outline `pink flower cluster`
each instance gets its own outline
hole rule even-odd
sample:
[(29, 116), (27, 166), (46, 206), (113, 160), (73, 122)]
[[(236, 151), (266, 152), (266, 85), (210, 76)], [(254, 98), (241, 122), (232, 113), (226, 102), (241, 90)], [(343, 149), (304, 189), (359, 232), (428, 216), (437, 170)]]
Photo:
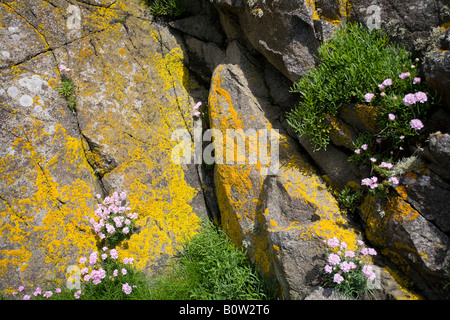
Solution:
[[(105, 278), (106, 274), (105, 270), (100, 266), (96, 266), (97, 262), (100, 262), (97, 251), (94, 251), (89, 255), (89, 266), (84, 265), (88, 260), (86, 257), (80, 257), (78, 261), (81, 265), (81, 272), (82, 278), (84, 282), (88, 282), (92, 280), (94, 284), (99, 284)], [(110, 258), (115, 260), (119, 257), (116, 249), (110, 249), (106, 246), (102, 248), (102, 252), (101, 256), (102, 260), (106, 260), (108, 257), (108, 250)], [(134, 262), (134, 258), (125, 257), (123, 260), (124, 264), (131, 264)], [(128, 272), (124, 267), (121, 271), (124, 275)], [(118, 269), (113, 272), (114, 277), (118, 275)], [(92, 269), (89, 275), (89, 267)]]
[(399, 78), (405, 80), (403, 79), (407, 79), (406, 78), (411, 76), (410, 72), (404, 72), (406, 73), (401, 73), (399, 76)]
[(417, 119), (414, 119), (410, 121), (410, 125), (412, 129), (417, 130), (421, 130), (424, 126), (421, 120)]
[(365, 96), (366, 102), (370, 103), (374, 97), (375, 95), (372, 93), (367, 93)]
[(59, 64), (61, 65), (59, 67), (60, 71), (64, 71), (69, 72), (72, 70), (63, 64)]
[(428, 101), (428, 97), (425, 92), (420, 91), (414, 94), (412, 93), (406, 94), (402, 101), (407, 106), (416, 104), (418, 102), (423, 104), (424, 103)]
[(376, 276), (371, 266), (363, 263), (362, 259), (356, 257), (360, 254), (364, 257), (378, 255), (375, 249), (366, 247), (363, 241), (359, 240), (357, 241), (358, 249), (356, 253), (351, 250), (346, 250), (348, 247), (346, 243), (340, 241), (335, 237), (323, 241), (327, 246), (327, 251), (333, 251), (327, 255), (327, 263), (324, 267), (325, 274), (332, 275), (333, 283), (339, 284), (346, 280), (349, 275), (354, 272), (362, 272), (367, 279), (374, 282)]
[[(89, 255), (89, 259), (85, 257), (81, 257), (78, 261), (81, 265), (80, 267), (81, 271), (82, 281), (87, 283), (91, 281), (95, 285), (100, 284), (104, 279), (108, 279), (112, 280), (119, 276), (119, 269), (114, 269), (111, 275), (107, 276), (106, 270), (101, 267), (103, 266), (96, 264), (101, 261), (98, 258), (98, 251), (94, 251)], [(106, 260), (108, 257), (108, 252), (110, 258), (115, 260), (119, 258), (118, 253), (116, 249), (110, 249), (106, 246), (101, 249), (101, 256), (102, 260)], [(122, 260), (124, 264), (133, 264), (134, 258), (126, 257)], [(127, 294), (131, 293), (132, 287), (127, 283), (123, 291)], [(120, 274), (125, 275), (129, 272), (126, 268), (120, 268)], [(82, 265), (88, 262), (89, 262), (89, 265)]]
[[(32, 295), (35, 297), (37, 297), (41, 295), (46, 298), (48, 299), (49, 298), (53, 295), (53, 291), (49, 290), (46, 291), (42, 294), (43, 291), (41, 287), (37, 287), (33, 293)], [(24, 286), (19, 286), (17, 291), (15, 291), (11, 294), (14, 295), (14, 296), (25, 290)], [(30, 294), (26, 294), (23, 296), (23, 300), (29, 300), (31, 299), (31, 295)], [(61, 289), (56, 287), (55, 292), (57, 294), (61, 293)]]
[(362, 179), (361, 185), (364, 186), (368, 186), (372, 189), (374, 189), (378, 188), (378, 178), (375, 176), (371, 177), (373, 178), (366, 178)]
[[(101, 204), (98, 204), (98, 207), (93, 214), (99, 219), (98, 223), (94, 217), (89, 220), (100, 239), (104, 239), (115, 234), (116, 232), (120, 232), (126, 235), (130, 234), (130, 229), (134, 220), (138, 217), (137, 213), (130, 213), (131, 208), (125, 206), (127, 196), (125, 192), (121, 192), (120, 195), (115, 191), (111, 197), (106, 197)], [(97, 194), (97, 198), (101, 199), (101, 196)]]
[[(379, 182), (379, 178), (375, 176), (374, 176), (370, 178), (366, 178), (362, 179), (361, 184), (363, 186), (368, 186), (371, 190), (375, 189), (379, 187), (380, 183), (383, 185), (384, 182)], [(394, 166), (392, 163), (383, 161), (377, 167), (389, 170), (393, 168)], [(394, 177), (389, 177), (387, 181), (393, 185), (397, 185), (400, 183), (399, 182), (398, 178), (393, 176)], [(370, 157), (370, 161), (375, 164), (377, 162), (376, 158)]]
[(373, 282), (375, 280), (376, 276), (375, 272), (373, 271), (372, 266), (368, 265), (364, 265), (362, 269), (362, 272), (367, 279)]
[[(371, 190), (378, 188), (380, 184), (379, 179), (378, 177), (374, 176), (370, 178), (366, 178), (362, 179), (361, 184), (362, 186), (366, 186), (370, 187)], [(379, 165), (380, 168), (388, 169), (388, 170), (392, 169), (394, 165), (391, 163), (382, 161)], [(367, 144), (364, 144), (359, 148), (353, 151), (359, 155), (363, 152), (362, 151), (363, 149), (365, 151), (369, 149)], [(388, 180), (391, 184), (396, 185), (400, 182), (399, 181), (396, 177), (390, 177)], [(374, 164), (378, 161), (375, 157), (370, 157), (370, 161)], [(390, 114), (389, 118), (393, 120), (395, 119), (395, 116)]]
[(388, 78), (389, 79), (384, 80), (382, 84), (378, 85), (379, 90), (381, 91), (385, 90), (385, 88), (392, 85), (393, 83), (392, 79)]

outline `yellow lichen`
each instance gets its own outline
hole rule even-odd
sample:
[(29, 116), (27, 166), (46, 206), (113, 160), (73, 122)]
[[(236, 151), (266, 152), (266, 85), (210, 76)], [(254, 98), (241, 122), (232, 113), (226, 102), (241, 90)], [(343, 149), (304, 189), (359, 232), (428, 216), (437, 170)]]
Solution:
[[(73, 80), (77, 89), (78, 112), (85, 120), (84, 134), (99, 143), (119, 164), (113, 172), (106, 173), (104, 178), (119, 182), (114, 186), (127, 192), (131, 208), (139, 214), (136, 224), (140, 231), (134, 235), (119, 249), (121, 256), (134, 257), (138, 268), (145, 269), (166, 255), (174, 254), (184, 239), (196, 234), (201, 221), (190, 204), (199, 191), (186, 184), (183, 168), (171, 162), (170, 151), (176, 143), (168, 139), (173, 129), (179, 127), (190, 128), (189, 74), (183, 63), (183, 52), (178, 48), (165, 52), (153, 50), (139, 63), (145, 68), (132, 68), (134, 61), (128, 57), (122, 45), (125, 40), (123, 25), (114, 22), (125, 5), (125, 1), (117, 1), (110, 7), (92, 6), (82, 23), (100, 29), (96, 36), (97, 53), (115, 53), (96, 56), (88, 36), (72, 43), (70, 50), (73, 68), (84, 66), (88, 60), (94, 67), (83, 71), (94, 77), (94, 84), (101, 83), (101, 88), (74, 76)], [(64, 277), (66, 268), (78, 258), (96, 249), (96, 241), (88, 221), (96, 208), (95, 194), (100, 191), (94, 171), (88, 161), (102, 162), (97, 153), (90, 153), (84, 140), (60, 123), (55, 124), (53, 133), (47, 132), (44, 123), (30, 116), (20, 118), (21, 125), (13, 133), (16, 137), (11, 146), (14, 153), (0, 158), (0, 180), (2, 184), (0, 207), (0, 234), (4, 243), (14, 244), (13, 248), (0, 250), (0, 278), (5, 279), (13, 272), (19, 280), (31, 285), (45, 278)], [(100, 96), (102, 103), (117, 103), (119, 107), (107, 105), (90, 113), (92, 97)], [(19, 65), (11, 67), (11, 73), (18, 79), (30, 70)], [(56, 108), (55, 118), (67, 118), (67, 111)], [(60, 81), (49, 79), (49, 90), (56, 90)], [(149, 22), (142, 21), (141, 29), (155, 32)], [(136, 112), (135, 101), (145, 101), (140, 113)], [(149, 114), (154, 114), (156, 119), (152, 125), (148, 125)], [(31, 275), (30, 269), (38, 264), (41, 270)], [(35, 103), (45, 106), (45, 101), (35, 99)], [(126, 70), (119, 68), (125, 62), (129, 63)], [(21, 114), (11, 113), (11, 117), (18, 119)], [(155, 48), (162, 48), (158, 42), (151, 44)], [(129, 89), (142, 83), (142, 89)], [(121, 47), (111, 42), (121, 42)], [(95, 68), (95, 75), (88, 72)], [(19, 187), (18, 178), (24, 187)]]

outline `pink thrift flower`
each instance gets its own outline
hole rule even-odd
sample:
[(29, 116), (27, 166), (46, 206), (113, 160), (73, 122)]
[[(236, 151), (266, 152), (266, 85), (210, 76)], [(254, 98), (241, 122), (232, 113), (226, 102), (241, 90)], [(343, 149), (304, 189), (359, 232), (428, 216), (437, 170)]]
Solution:
[(96, 285), (100, 283), (101, 283), (102, 279), (105, 278), (106, 274), (105, 270), (102, 268), (98, 269), (100, 270), (94, 270), (92, 271), (90, 276), (93, 281), (94, 284)]
[(115, 229), (114, 226), (111, 225), (107, 223), (106, 226), (107, 232), (112, 235), (113, 234), (115, 233)]
[(399, 181), (397, 177), (391, 177), (387, 180), (394, 185), (398, 185), (399, 183)]
[(360, 154), (361, 152), (361, 150), (360, 149), (356, 149), (354, 152), (357, 154)]
[(405, 79), (411, 75), (409, 72), (406, 72), (401, 74), (400, 73), (399, 78), (404, 79)]
[(113, 276), (116, 277), (118, 276), (118, 271), (116, 268), (113, 272)]
[(333, 268), (329, 265), (325, 265), (324, 269), (326, 273), (331, 273), (333, 270)]
[(193, 108), (194, 110), (198, 110), (198, 109), (202, 104), (202, 102), (198, 102)]
[(62, 63), (59, 67), (60, 71), (65, 71), (67, 67), (63, 64)]
[(127, 257), (123, 259), (124, 264), (132, 264), (134, 260), (134, 258), (127, 258)]
[(81, 275), (83, 275), (89, 272), (88, 268), (86, 266), (84, 269), (83, 267), (80, 271)]
[(120, 194), (120, 198), (123, 200), (125, 200), (127, 196), (126, 192), (121, 192)]
[(370, 185), (371, 190), (372, 189), (374, 189), (378, 188), (378, 184), (376, 183), (374, 183)]
[(377, 253), (375, 249), (371, 248), (368, 249), (368, 254), (373, 256), (377, 255)]
[(338, 273), (337, 272), (334, 276), (333, 281), (334, 282), (338, 284), (340, 284), (343, 280), (344, 282), (344, 278)]
[(116, 249), (111, 249), (110, 252), (110, 256), (112, 259), (116, 259), (118, 258), (118, 254)]
[(101, 255), (103, 261), (104, 260), (107, 258), (107, 254), (105, 253)]
[(35, 296), (37, 296), (41, 294), (42, 292), (42, 290), (39, 286), (33, 294)]
[(397, 117), (393, 114), (391, 112), (388, 116), (389, 120), (394, 121), (396, 118)]
[(372, 267), (369, 265), (364, 265), (362, 269), (363, 274), (366, 275), (372, 273)]
[(381, 84), (379, 85), (378, 86), (379, 90), (382, 91), (385, 89), (385, 85)]
[(373, 271), (371, 266), (369, 265), (364, 265), (363, 269), (362, 267), (362, 272), (370, 281), (374, 281), (376, 277), (375, 273)]
[(129, 228), (128, 227), (124, 227), (122, 230), (122, 231), (124, 234), (128, 234), (129, 232)]
[(368, 186), (372, 189), (374, 189), (378, 187), (378, 183), (377, 185), (378, 178), (377, 177), (373, 177), (371, 178), (366, 178), (362, 180), (361, 185), (366, 186)]
[(418, 103), (418, 101), (415, 94), (410, 93), (410, 94), (405, 95), (405, 96), (402, 101), (403, 101), (404, 104), (408, 106), (411, 105), (415, 104), (417, 101)]
[(30, 295), (24, 295), (23, 300), (30, 300), (31, 296), (30, 298)]
[(18, 291), (20, 292), (24, 290), (24, 287), (23, 286), (19, 286)]
[(365, 96), (366, 102), (370, 103), (374, 96), (374, 94), (372, 93), (369, 93), (365, 94)]
[(370, 161), (374, 163), (376, 163), (377, 159), (372, 157), (371, 159), (370, 157)]
[(421, 78), (419, 77), (415, 77), (413, 81), (413, 84), (416, 84), (421, 82)]
[(385, 97), (386, 95), (386, 93), (385, 92), (381, 92), (380, 95), (380, 96)]
[(420, 122), (422, 121), (418, 119), (414, 119), (410, 121), (410, 125), (412, 129), (417, 130), (421, 130), (424, 126), (422, 122)]
[(328, 263), (332, 265), (334, 265), (339, 264), (340, 260), (340, 258), (337, 254), (331, 253), (328, 257)]
[(366, 244), (361, 240), (357, 240), (357, 244), (360, 246), (364, 246)]
[(382, 162), (380, 165), (380, 167), (390, 169), (393, 167), (393, 164), (385, 162)]
[(347, 244), (345, 242), (341, 242), (340, 248), (345, 250), (346, 248), (347, 250)]
[(415, 96), (418, 102), (422, 103), (422, 104), (426, 102), (427, 102), (428, 98), (426, 94), (423, 92), (420, 91), (416, 93)]
[(53, 294), (52, 291), (46, 291), (43, 296), (46, 298), (50, 298), (52, 295)]
[(129, 295), (130, 294), (132, 290), (131, 286), (127, 283), (126, 283), (122, 285), (122, 290), (125, 294)]
[(369, 254), (369, 252), (368, 248), (364, 248), (361, 250), (361, 254), (364, 256), (365, 256)]
[(75, 292), (74, 295), (75, 299), (79, 299), (81, 295), (81, 290), (79, 290)]
[(388, 78), (389, 79), (384, 80), (383, 85), (386, 86), (391, 86), (393, 82), (392, 83), (392, 79)]
[(345, 261), (341, 263), (339, 267), (340, 267), (340, 268), (344, 273), (348, 273), (351, 269), (350, 264), (346, 261)]
[(346, 251), (345, 252), (345, 257), (347, 257), (351, 258), (355, 257), (355, 252), (350, 250)]
[(127, 216), (128, 218), (133, 219), (137, 219), (138, 215), (136, 212), (134, 213), (128, 213)]
[(92, 266), (93, 265), (97, 262), (97, 251), (93, 251), (95, 252), (92, 252), (89, 258), (89, 262)]
[(115, 222), (115, 226), (118, 228), (122, 227), (122, 225), (123, 217), (114, 217), (113, 220)]
[(122, 268), (121, 271), (122, 274), (125, 275), (127, 274), (127, 270), (124, 268)]
[(328, 239), (328, 242), (327, 243), (329, 247), (334, 248), (338, 246), (339, 246), (339, 240), (335, 237)]
[(201, 113), (199, 111), (195, 111), (197, 112), (194, 112), (194, 116), (198, 117)]
[(367, 150), (368, 146), (367, 144), (364, 144), (360, 147), (364, 150)]

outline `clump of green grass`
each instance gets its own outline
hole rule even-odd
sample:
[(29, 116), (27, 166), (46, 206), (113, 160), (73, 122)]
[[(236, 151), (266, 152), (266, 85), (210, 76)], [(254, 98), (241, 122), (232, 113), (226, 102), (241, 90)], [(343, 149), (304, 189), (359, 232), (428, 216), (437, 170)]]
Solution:
[[(287, 114), (287, 120), (296, 132), (302, 135), (307, 135), (315, 151), (326, 148), (330, 140), (329, 134), (331, 127), (326, 120), (327, 115), (336, 116), (341, 107), (345, 104), (366, 104), (366, 93), (376, 93), (380, 84), (387, 79), (393, 79), (393, 83), (385, 93), (384, 98), (377, 95), (373, 101), (376, 105), (378, 111), (376, 115), (381, 130), (389, 125), (387, 113), (395, 113), (399, 120), (402, 115), (402, 120), (412, 120), (411, 116), (421, 116), (411, 108), (405, 108), (401, 99), (412, 90), (412, 79), (418, 76), (417, 68), (411, 68), (413, 63), (410, 57), (410, 53), (392, 43), (385, 33), (377, 29), (369, 30), (361, 24), (346, 24), (336, 31), (330, 40), (322, 44), (318, 53), (319, 64), (297, 83), (293, 85), (291, 92), (301, 93), (301, 100), (296, 108)], [(399, 74), (409, 71), (411, 81), (399, 81)], [(411, 131), (407, 124), (403, 131)], [(405, 133), (401, 132), (399, 136)]]
[(179, 0), (146, 0), (146, 2), (149, 6), (151, 13), (156, 16), (164, 16), (177, 17), (181, 15), (185, 12), (185, 7), (183, 3)]
[(158, 299), (174, 299), (215, 300), (256, 300), (273, 298), (268, 285), (257, 273), (249, 261), (245, 252), (235, 246), (222, 230), (216, 228), (210, 223), (204, 223), (201, 232), (186, 242), (180, 257), (169, 276), (159, 279), (158, 284), (159, 290), (156, 294)]
[(75, 91), (75, 87), (71, 79), (67, 78), (68, 77), (63, 77), (61, 86), (58, 90), (59, 94), (65, 98), (67, 102), (67, 106), (73, 111), (75, 111), (76, 104)]

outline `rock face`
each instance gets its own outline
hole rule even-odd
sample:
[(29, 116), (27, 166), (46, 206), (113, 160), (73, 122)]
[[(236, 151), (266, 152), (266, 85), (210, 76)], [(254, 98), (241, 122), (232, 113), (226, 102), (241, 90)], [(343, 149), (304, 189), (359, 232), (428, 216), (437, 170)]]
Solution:
[[(410, 51), (421, 60), (428, 83), (434, 87), (444, 102), (443, 108), (430, 117), (430, 130), (447, 130), (449, 81), (448, 66), (448, 28), (450, 20), (450, 11), (447, 1), (410, 1), (402, 2), (387, 0), (379, 1), (375, 4), (370, 1), (299, 1), (295, 3), (284, 1), (227, 1), (215, 0), (223, 28), (229, 39), (237, 41), (250, 52), (256, 52), (263, 55), (269, 63), (291, 81), (297, 81), (316, 63), (314, 56), (320, 43), (328, 38), (339, 23), (346, 20), (365, 24), (370, 28), (384, 28), (390, 37)], [(448, 144), (447, 135), (435, 134), (429, 138), (429, 146), (425, 146), (422, 155), (424, 162), (420, 168), (405, 171), (401, 178), (401, 187), (391, 194), (387, 203), (375, 198), (367, 198), (361, 208), (361, 215), (367, 238), (382, 251), (384, 255), (397, 264), (427, 298), (445, 297), (449, 295), (441, 289), (445, 279), (445, 270), (449, 268), (448, 207), (448, 174), (446, 152)], [(331, 142), (326, 151), (313, 152), (306, 137), (298, 137), (300, 144), (327, 179), (338, 190), (350, 184), (359, 184), (367, 174), (364, 170), (348, 162), (348, 156), (353, 152), (354, 130), (373, 132), (374, 123), (370, 111), (361, 106), (350, 106), (343, 107), (336, 119), (327, 119), (332, 123)], [(275, 100), (279, 105), (279, 110), (288, 110), (296, 105), (285, 106), (286, 101)], [(278, 120), (291, 136), (296, 137), (286, 125), (281, 114)], [(281, 91), (287, 94), (290, 85), (285, 83)]]
[[(135, 233), (118, 251), (136, 259), (136, 266), (151, 273), (160, 271), (183, 239), (195, 233), (202, 218), (209, 216), (222, 226), (235, 243), (247, 249), (252, 260), (284, 299), (341, 299), (336, 294), (320, 287), (319, 279), (323, 261), (322, 239), (336, 236), (353, 248), (357, 239), (369, 240), (380, 253), (372, 263), (380, 267), (380, 286), (375, 289), (379, 299), (399, 299), (412, 297), (404, 285), (413, 281), (416, 289), (426, 298), (446, 298), (449, 292), (443, 292), (444, 272), (450, 266), (449, 175), (448, 94), (449, 73), (448, 32), (450, 10), (445, 0), (402, 1), (380, 0), (374, 6), (371, 1), (182, 0), (187, 4), (188, 12), (176, 20), (155, 19), (138, 0), (94, 0), (10, 1), (0, 2), (0, 164), (0, 291), (7, 293), (24, 283), (35, 285), (45, 280), (65, 280), (66, 270), (78, 257), (96, 249), (96, 240), (88, 222), (99, 201), (95, 195), (107, 196), (115, 191), (126, 191), (132, 208), (139, 216)], [(359, 184), (364, 173), (347, 161), (357, 130), (371, 130), (374, 121), (363, 106), (345, 106), (336, 118), (326, 120), (333, 124), (332, 143), (326, 152), (313, 152), (305, 137), (297, 137), (287, 125), (284, 116), (300, 98), (289, 92), (290, 87), (316, 65), (315, 55), (321, 42), (328, 39), (337, 25), (345, 20), (364, 22), (370, 27), (384, 27), (392, 38), (404, 45), (423, 61), (425, 75), (447, 104), (430, 119), (434, 131), (427, 145), (415, 151), (422, 159), (422, 165), (402, 173), (400, 186), (390, 194), (389, 201), (367, 196), (360, 208), (360, 218), (347, 216), (341, 210), (331, 186), (338, 190), (353, 182)], [(192, 107), (202, 101), (202, 128), (214, 136), (214, 142), (202, 151), (215, 157), (214, 171), (208, 163), (177, 164), (170, 156), (177, 143), (170, 138), (177, 128), (187, 131), (191, 141), (197, 137)], [(59, 92), (63, 79), (70, 79), (74, 86), (75, 107), (71, 109)], [(235, 154), (242, 145), (248, 154)], [(60, 70), (61, 63), (72, 70)], [(204, 135), (204, 144), (212, 141)]]
[[(150, 272), (164, 264), (165, 259), (173, 254), (181, 240), (195, 232), (201, 219), (207, 212), (195, 165), (175, 165), (170, 158), (170, 152), (175, 143), (170, 140), (171, 132), (177, 128), (192, 129), (191, 106), (195, 104), (190, 92), (197, 86), (183, 63), (184, 54), (177, 38), (166, 28), (155, 25), (147, 9), (134, 1), (85, 1), (74, 4), (68, 1), (34, 1), (8, 2), (0, 3), (1, 80), (0, 97), (0, 199), (0, 256), (1, 291), (16, 288), (23, 283), (36, 283), (45, 279), (65, 279), (66, 268), (80, 256), (95, 250), (95, 239), (88, 222), (97, 205), (96, 193), (106, 197), (114, 191), (126, 191), (133, 210), (139, 214), (136, 231), (121, 250), (135, 258), (138, 267)], [(58, 91), (62, 74), (71, 79), (75, 87), (76, 107), (73, 112)], [(59, 70), (60, 63), (70, 68), (69, 72)]]
[[(321, 239), (336, 236), (343, 238), (349, 244), (355, 243), (357, 235), (342, 216), (336, 201), (324, 183), (297, 148), (295, 141), (286, 134), (278, 121), (279, 113), (275, 112), (270, 102), (269, 90), (265, 87), (261, 64), (250, 60), (240, 48), (237, 42), (231, 42), (227, 49), (225, 59), (216, 69), (213, 75), (209, 98), (209, 114), (212, 128), (226, 136), (228, 130), (242, 130), (246, 133), (247, 145), (250, 145), (249, 130), (265, 130), (268, 136), (274, 128), (279, 128), (279, 169), (275, 170), (273, 161), (265, 165), (258, 160), (254, 165), (244, 159), (243, 164), (216, 163), (215, 178), (217, 196), (221, 217), (221, 225), (238, 245), (246, 247), (251, 257), (267, 276), (277, 280), (281, 287), (282, 296), (287, 299), (302, 299), (306, 296), (309, 284), (317, 276), (319, 271), (315, 260), (322, 256)], [(225, 148), (234, 149), (232, 140), (227, 136)], [(268, 153), (276, 151), (271, 142), (267, 142)], [(266, 166), (270, 166), (269, 173), (265, 172)]]

